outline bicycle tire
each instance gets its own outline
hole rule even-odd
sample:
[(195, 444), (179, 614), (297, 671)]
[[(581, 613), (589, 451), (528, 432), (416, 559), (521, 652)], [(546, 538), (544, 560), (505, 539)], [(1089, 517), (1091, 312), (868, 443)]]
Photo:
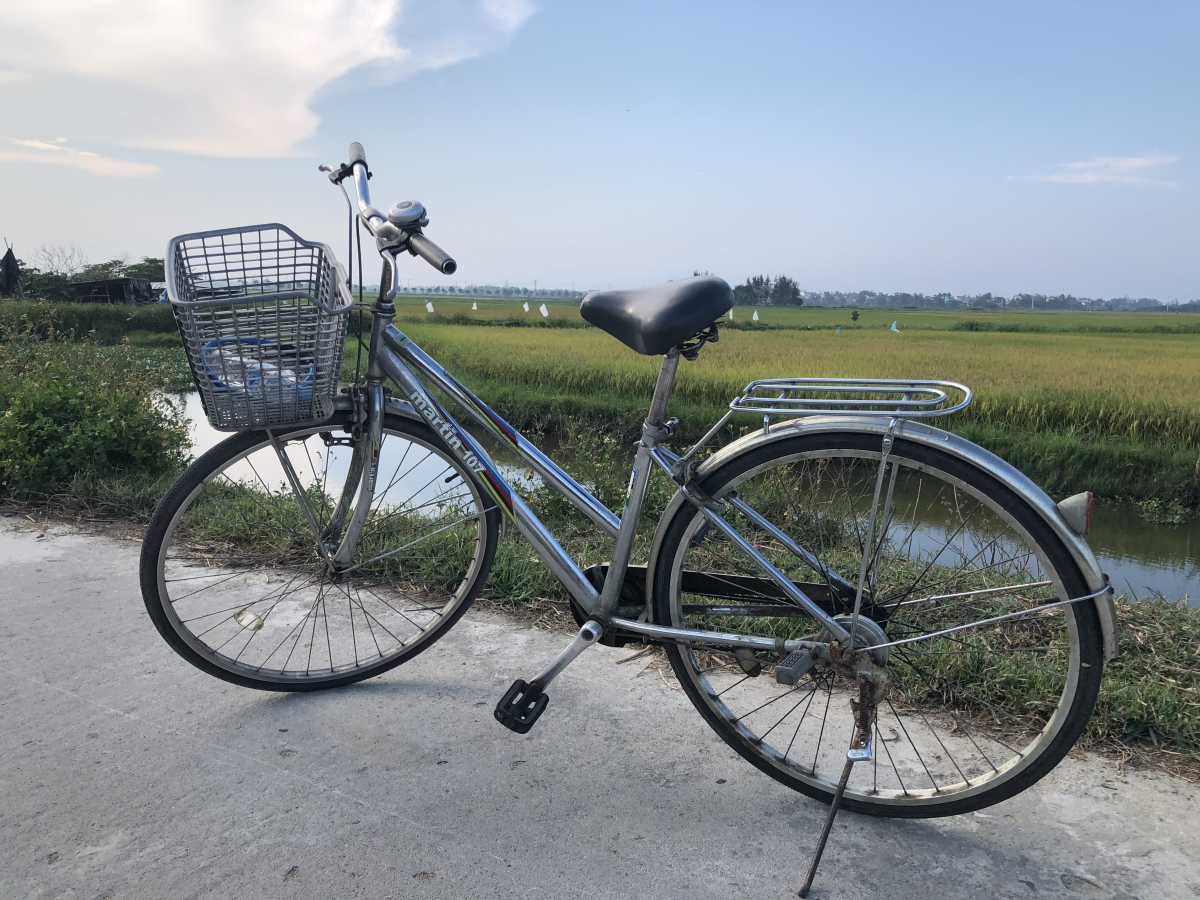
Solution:
[[(1011, 777), (999, 778), (993, 787), (965, 796), (914, 802), (883, 802), (846, 794), (843, 807), (863, 814), (902, 818), (918, 818), (954, 815), (981, 809), (1020, 793), (1041, 779), (1058, 764), (1080, 737), (1094, 708), (1103, 672), (1102, 638), (1098, 615), (1093, 604), (1082, 602), (1065, 607), (1074, 622), (1079, 663), (1074, 689), (1064, 701), (1070, 705), (1052, 737), (1040, 746), (1036, 759), (1021, 764)], [(960, 459), (916, 443), (896, 439), (892, 452), (893, 456), (967, 484), (996, 503), (1024, 529), (1051, 562), (1071, 597), (1089, 593), (1083, 578), (1065, 546), (1030, 505), (985, 472)], [(687, 696), (710, 727), (742, 757), (785, 786), (828, 804), (833, 797), (833, 783), (816, 781), (785, 766), (737, 727), (718, 707), (685, 656), (689, 651), (680, 644), (667, 644), (666, 653)], [(859, 454), (879, 451), (880, 441), (878, 434), (839, 433), (802, 435), (746, 450), (707, 475), (699, 486), (704, 495), (719, 497), (740, 477), (788, 459), (803, 458), (804, 454), (845, 452)], [(695, 508), (685, 503), (669, 522), (654, 567), (652, 614), (659, 625), (679, 625), (674, 608), (681, 608), (672, 597), (672, 574), (682, 563), (683, 541), (697, 514)]]
[[(343, 686), (382, 674), (417, 656), (447, 633), (471, 605), (489, 575), (499, 537), (500, 513), (493, 503), (481, 514), (483, 550), (459, 601), (411, 646), (374, 663), (346, 672), (303, 678), (256, 677), (243, 669), (233, 669), (190, 639), (166, 611), (169, 603), (161, 576), (165, 543), (175, 519), (200, 489), (229, 463), (270, 442), (266, 431), (248, 431), (231, 435), (193, 461), (161, 500), (145, 532), (140, 559), (140, 584), (146, 609), (160, 635), (178, 655), (209, 675), (243, 686), (272, 691), (311, 691)], [(404, 417), (387, 415), (384, 422), (385, 434), (410, 437), (431, 448), (441, 448), (440, 439), (424, 424)], [(308, 426), (276, 434), (282, 443), (301, 433), (347, 430), (351, 424), (351, 414), (342, 412), (320, 426)], [(444, 450), (437, 449), (440, 459), (475, 486), (475, 496), (486, 498), (487, 493), (465, 466)]]

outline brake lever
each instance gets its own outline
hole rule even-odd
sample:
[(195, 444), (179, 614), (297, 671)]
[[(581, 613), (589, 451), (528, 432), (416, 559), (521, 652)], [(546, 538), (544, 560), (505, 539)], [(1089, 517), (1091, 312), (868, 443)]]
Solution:
[[(327, 164), (318, 164), (318, 170), (326, 174), (331, 183), (341, 186), (341, 182), (353, 174), (353, 169), (352, 165), (342, 164), (335, 168)], [(368, 168), (367, 173), (368, 181), (372, 176), (371, 172)]]

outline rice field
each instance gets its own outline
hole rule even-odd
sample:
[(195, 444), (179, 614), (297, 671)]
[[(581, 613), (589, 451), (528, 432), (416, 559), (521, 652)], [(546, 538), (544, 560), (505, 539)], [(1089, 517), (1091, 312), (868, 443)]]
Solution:
[[(709, 412), (721, 409), (741, 386), (755, 379), (774, 376), (842, 376), (940, 378), (961, 381), (976, 390), (975, 403), (963, 419), (1028, 432), (1055, 431), (1181, 448), (1200, 448), (1200, 335), (1153, 334), (1142, 331), (1103, 334), (916, 330), (894, 333), (884, 328), (864, 328), (855, 332), (723, 331), (718, 344), (706, 348), (699, 362), (683, 365), (677, 396), (685, 405)], [(409, 321), (401, 327), (442, 362), (465, 378), (552, 396), (577, 395), (581, 400), (627, 398), (631, 404), (649, 397), (658, 361), (637, 355), (596, 329), (497, 328)]]
[[(699, 362), (683, 364), (672, 413), (683, 419), (682, 436), (696, 436), (724, 411), (731, 397), (748, 382), (765, 377), (808, 376), (940, 378), (964, 382), (976, 391), (970, 410), (938, 423), (997, 452), (1057, 495), (1089, 488), (1106, 497), (1155, 498), (1200, 508), (1200, 315), (1165, 313), (948, 312), (913, 310), (861, 310), (858, 323), (850, 323), (850, 309), (764, 309), (757, 326), (747, 323), (751, 310), (737, 307), (733, 327), (722, 328), (719, 343), (705, 349)], [(433, 298), (434, 314), (426, 312), (423, 298), (404, 298), (396, 311), (399, 326), (518, 426), (553, 429), (568, 420), (622, 435), (634, 434), (644, 414), (657, 369), (657, 360), (639, 356), (580, 320), (574, 302), (547, 303), (548, 323), (536, 310), (524, 314), (520, 300), (461, 300)], [(749, 416), (740, 423), (741, 431), (758, 423)]]

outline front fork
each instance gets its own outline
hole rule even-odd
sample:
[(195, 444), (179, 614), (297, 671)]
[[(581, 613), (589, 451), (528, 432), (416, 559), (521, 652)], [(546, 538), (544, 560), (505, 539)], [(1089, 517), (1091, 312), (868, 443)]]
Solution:
[(373, 311), (368, 358), (369, 362), (365, 389), (353, 388), (355, 419), (353, 431), (354, 450), (340, 498), (329, 523), (321, 535), (321, 542), (330, 564), (337, 571), (350, 566), (375, 500), (386, 398), (383, 386), (384, 374), (377, 360), (384, 333), (395, 315), (391, 277), (394, 260), (385, 260), (380, 293)]
[[(327, 550), (331, 551), (330, 561), (335, 569), (346, 569), (353, 558), (366, 522), (374, 503), (382, 438), (385, 398), (382, 382), (369, 380), (364, 392), (365, 410), (365, 421), (360, 427), (356, 425), (355, 445), (346, 480), (337, 506), (329, 524), (322, 536), (322, 540)], [(353, 500), (357, 488), (357, 501)]]
[(353, 452), (339, 500), (328, 522), (323, 526), (312, 499), (306, 490), (286, 449), (274, 432), (268, 430), (268, 437), (295, 498), (317, 540), (318, 552), (328, 567), (336, 571), (348, 568), (373, 505), (382, 437), (385, 397), (381, 381), (369, 381), (365, 389), (355, 396), (355, 420), (352, 429)]

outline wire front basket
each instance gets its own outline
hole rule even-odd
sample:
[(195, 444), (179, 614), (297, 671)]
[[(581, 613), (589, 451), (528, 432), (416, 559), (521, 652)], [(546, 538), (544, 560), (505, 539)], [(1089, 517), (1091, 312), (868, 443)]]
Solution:
[(186, 234), (173, 239), (168, 246), (167, 275), (169, 296), (195, 382), (211, 425), (217, 430), (232, 431), (325, 421), (332, 415), (342, 360), (347, 319), (352, 303), (344, 272), (327, 245), (304, 240), (280, 223)]

